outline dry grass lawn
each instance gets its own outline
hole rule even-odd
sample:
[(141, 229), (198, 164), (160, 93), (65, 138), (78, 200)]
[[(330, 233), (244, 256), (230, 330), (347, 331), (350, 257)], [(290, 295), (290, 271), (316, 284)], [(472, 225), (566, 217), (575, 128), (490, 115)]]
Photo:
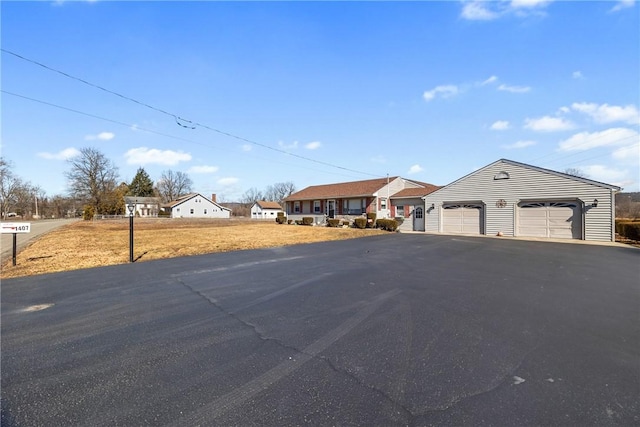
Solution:
[[(356, 238), (387, 233), (376, 229), (366, 229), (315, 227), (291, 225), (281, 225), (271, 222), (216, 220), (136, 219), (134, 227), (134, 257), (136, 262), (200, 254), (282, 246), (295, 244)], [(125, 220), (79, 221), (62, 227), (37, 239), (17, 255), (17, 265), (13, 267), (11, 259), (2, 265), (1, 278), (8, 278), (127, 263), (129, 259), (129, 221)]]

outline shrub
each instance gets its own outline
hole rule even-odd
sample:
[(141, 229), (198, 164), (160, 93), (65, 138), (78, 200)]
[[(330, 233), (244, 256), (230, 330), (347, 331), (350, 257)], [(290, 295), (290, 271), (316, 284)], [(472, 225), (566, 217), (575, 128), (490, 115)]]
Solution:
[(621, 236), (633, 240), (640, 241), (640, 222), (626, 221), (616, 221), (616, 232)]
[(87, 205), (83, 207), (83, 212), (82, 216), (84, 220), (92, 220), (95, 214), (95, 210), (93, 206)]
[(354, 219), (354, 226), (357, 228), (361, 229), (365, 229), (367, 225), (367, 218), (359, 217)]
[(328, 219), (327, 224), (328, 227), (333, 227), (337, 228), (340, 225), (341, 221), (340, 219)]
[(341, 224), (343, 226), (349, 227), (351, 224), (349, 220), (343, 220)]
[(288, 224), (292, 224), (294, 221), (292, 219), (288, 219), (287, 222)]
[(394, 219), (378, 219), (376, 222), (376, 227), (384, 230), (391, 231), (396, 231), (398, 227), (398, 222)]
[(286, 220), (286, 218), (283, 212), (278, 212), (275, 221), (279, 224), (285, 224)]
[(373, 213), (369, 212), (371, 213), (367, 213), (367, 228), (374, 228), (376, 223), (376, 213)]
[(313, 225), (314, 221), (314, 218), (312, 217), (303, 217), (302, 220), (302, 225), (307, 225), (309, 226)]
[(297, 225), (301, 225), (303, 224), (302, 220), (295, 220), (295, 224)]

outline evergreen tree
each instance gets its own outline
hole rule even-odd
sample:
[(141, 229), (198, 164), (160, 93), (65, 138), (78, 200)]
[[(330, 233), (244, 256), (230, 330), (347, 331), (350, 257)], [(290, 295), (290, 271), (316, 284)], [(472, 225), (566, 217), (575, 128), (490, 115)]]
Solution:
[(154, 186), (153, 182), (150, 178), (146, 171), (141, 167), (138, 170), (129, 187), (128, 196), (146, 197), (150, 197), (154, 196)]

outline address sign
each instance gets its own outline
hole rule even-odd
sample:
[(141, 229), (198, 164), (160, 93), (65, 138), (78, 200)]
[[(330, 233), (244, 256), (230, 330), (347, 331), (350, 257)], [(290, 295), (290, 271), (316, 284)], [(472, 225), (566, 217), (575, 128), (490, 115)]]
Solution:
[(4, 234), (27, 233), (30, 233), (31, 223), (18, 222), (20, 223), (1, 223), (1, 233)]

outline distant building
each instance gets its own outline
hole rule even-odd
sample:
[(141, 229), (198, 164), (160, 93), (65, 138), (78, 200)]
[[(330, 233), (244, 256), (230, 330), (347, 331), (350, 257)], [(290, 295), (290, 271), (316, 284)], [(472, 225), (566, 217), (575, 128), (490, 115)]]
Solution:
[(268, 220), (275, 220), (279, 212), (284, 213), (283, 208), (277, 202), (265, 201), (256, 201), (251, 208), (251, 219)]
[(173, 218), (230, 218), (231, 209), (222, 206), (215, 201), (215, 195), (211, 195), (213, 200), (209, 199), (198, 193), (190, 193), (166, 204), (162, 206), (163, 211), (168, 214)]

